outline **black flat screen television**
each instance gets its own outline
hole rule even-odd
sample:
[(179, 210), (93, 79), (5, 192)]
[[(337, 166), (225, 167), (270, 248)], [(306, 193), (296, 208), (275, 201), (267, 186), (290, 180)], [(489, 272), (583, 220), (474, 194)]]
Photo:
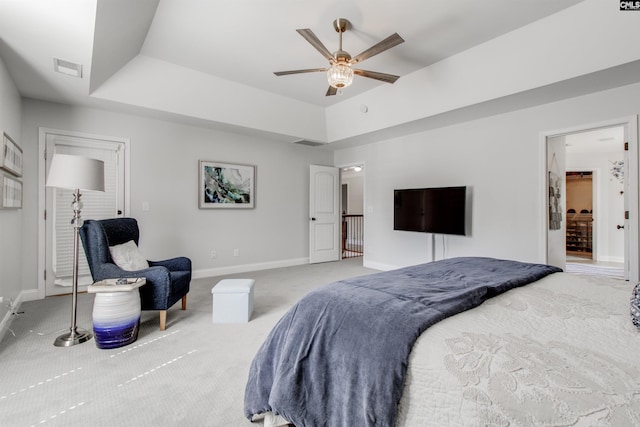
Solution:
[(455, 187), (426, 188), (418, 189), (402, 189), (394, 190), (394, 230), (412, 231), (441, 234), (466, 235), (465, 225), (466, 221), (466, 186)]

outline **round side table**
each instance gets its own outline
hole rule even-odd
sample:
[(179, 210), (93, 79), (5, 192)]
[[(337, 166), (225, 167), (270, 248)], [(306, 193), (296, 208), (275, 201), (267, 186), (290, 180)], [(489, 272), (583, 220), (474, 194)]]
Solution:
[(88, 293), (96, 293), (93, 309), (93, 330), (97, 347), (103, 349), (117, 348), (134, 342), (137, 338), (141, 313), (141, 308), (138, 288), (146, 283), (145, 278), (131, 278), (127, 279), (109, 279), (97, 282), (88, 287)]

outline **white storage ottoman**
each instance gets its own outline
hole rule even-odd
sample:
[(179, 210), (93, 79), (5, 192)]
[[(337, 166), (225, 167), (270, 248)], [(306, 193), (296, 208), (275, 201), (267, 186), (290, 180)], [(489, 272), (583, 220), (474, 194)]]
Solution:
[(217, 323), (244, 323), (249, 322), (253, 311), (253, 289), (255, 280), (251, 279), (224, 279), (217, 283), (211, 290), (213, 301), (212, 322)]

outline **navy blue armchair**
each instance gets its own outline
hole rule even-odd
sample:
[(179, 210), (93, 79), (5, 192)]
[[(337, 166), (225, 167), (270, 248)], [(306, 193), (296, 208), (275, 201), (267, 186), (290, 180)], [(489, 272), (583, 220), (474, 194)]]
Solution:
[(146, 277), (146, 285), (140, 287), (141, 310), (160, 310), (160, 330), (165, 330), (167, 310), (179, 300), (182, 299), (182, 310), (186, 310), (186, 300), (190, 285), (192, 271), (190, 258), (179, 257), (161, 261), (148, 261), (150, 268), (134, 271), (127, 271), (122, 269), (115, 264), (110, 253), (109, 246), (119, 245), (132, 240), (138, 245), (139, 239), (139, 230), (137, 222), (134, 218), (117, 218), (102, 220), (86, 220), (80, 230), (80, 235), (91, 273), (94, 282), (107, 279), (127, 277)]

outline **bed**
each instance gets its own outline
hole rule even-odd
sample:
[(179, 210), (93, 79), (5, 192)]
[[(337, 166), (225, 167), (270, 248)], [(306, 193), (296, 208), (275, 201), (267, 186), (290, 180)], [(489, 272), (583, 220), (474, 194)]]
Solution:
[[(640, 332), (631, 321), (629, 311), (633, 285), (619, 280), (573, 276), (542, 265), (475, 257), (450, 259), (325, 285), (301, 299), (276, 325), (252, 363), (245, 393), (245, 416), (268, 427), (292, 423), (298, 426), (375, 426), (554, 425), (594, 425), (629, 426), (640, 425), (640, 371), (637, 366), (637, 356), (640, 352)], [(409, 289), (397, 294), (394, 284), (399, 275), (408, 280)], [(420, 292), (428, 281), (438, 290), (425, 299)], [(361, 286), (372, 288), (377, 296), (359, 301), (359, 294), (369, 292)], [(518, 273), (512, 277), (512, 266), (525, 268), (524, 280)], [(398, 300), (398, 311), (389, 310), (389, 298)], [(333, 307), (345, 305), (347, 312), (334, 312)], [(408, 316), (397, 314), (407, 310)]]

